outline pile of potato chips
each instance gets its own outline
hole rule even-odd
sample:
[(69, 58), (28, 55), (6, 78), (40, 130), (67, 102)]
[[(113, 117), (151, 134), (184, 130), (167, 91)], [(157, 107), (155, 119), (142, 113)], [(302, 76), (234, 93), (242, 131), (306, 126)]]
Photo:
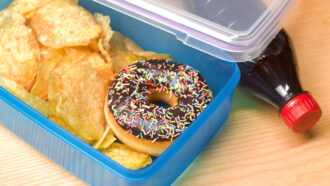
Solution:
[(114, 75), (126, 66), (140, 60), (153, 58), (164, 59), (171, 59), (170, 55), (156, 53), (142, 50), (136, 43), (118, 32), (113, 31), (110, 26), (110, 17), (99, 14), (93, 15), (78, 4), (77, 0), (14, 0), (8, 8), (0, 12), (0, 85), (41, 113), (82, 140), (103, 152), (111, 158), (126, 167), (132, 169), (137, 169), (145, 167), (152, 162), (151, 156), (137, 152), (122, 144), (115, 142), (116, 139), (106, 124), (105, 115), (103, 110), (108, 86), (114, 80)]

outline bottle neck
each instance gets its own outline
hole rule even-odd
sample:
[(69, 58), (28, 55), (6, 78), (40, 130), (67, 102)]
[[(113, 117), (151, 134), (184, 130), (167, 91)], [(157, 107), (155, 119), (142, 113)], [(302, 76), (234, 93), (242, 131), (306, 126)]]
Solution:
[(269, 45), (261, 55), (252, 62), (239, 63), (242, 74), (240, 85), (242, 87), (250, 89), (256, 96), (270, 103), (280, 110), (287, 102), (296, 96), (304, 93), (299, 82), (297, 74), (296, 67), (295, 57), (288, 37), (282, 29), (275, 38)]

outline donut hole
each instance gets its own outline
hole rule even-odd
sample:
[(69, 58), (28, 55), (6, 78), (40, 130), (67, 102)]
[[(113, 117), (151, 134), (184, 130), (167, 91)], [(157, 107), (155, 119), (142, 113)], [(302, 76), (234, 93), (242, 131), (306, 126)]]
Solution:
[(150, 103), (157, 105), (166, 109), (172, 106), (170, 105), (169, 104), (165, 102), (160, 100), (161, 101), (153, 101)]
[(177, 100), (175, 96), (169, 94), (163, 93), (152, 93), (147, 96), (148, 97), (148, 101), (153, 104), (160, 106), (164, 108), (167, 108), (172, 107), (177, 104)]

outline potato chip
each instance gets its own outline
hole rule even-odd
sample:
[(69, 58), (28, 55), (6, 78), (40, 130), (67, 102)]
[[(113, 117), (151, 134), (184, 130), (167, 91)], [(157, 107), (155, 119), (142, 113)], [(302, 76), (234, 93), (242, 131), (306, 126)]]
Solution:
[(110, 41), (112, 36), (114, 32), (112, 30), (110, 26), (110, 18), (109, 16), (105, 16), (99, 13), (95, 13), (94, 16), (98, 24), (100, 24), (102, 28), (102, 32), (101, 36), (103, 39), (103, 44), (106, 50), (109, 51), (110, 49)]
[(37, 73), (38, 67), (38, 62), (40, 58), (39, 47), (35, 37), (32, 31), (26, 24), (25, 20), (23, 16), (15, 12), (9, 10), (5, 10), (0, 13), (0, 74), (12, 80), (13, 80), (27, 89), (30, 89), (35, 79)]
[(54, 49), (42, 46), (40, 46), (41, 61), (40, 63), (39, 72), (38, 70), (36, 81), (31, 90), (31, 93), (41, 98), (46, 99), (47, 99), (48, 93), (48, 80), (51, 73), (54, 69), (57, 63), (61, 62), (65, 56), (65, 53), (63, 49)]
[(105, 49), (103, 38), (98, 39), (100, 40), (96, 40), (90, 43), (90, 45), (88, 47), (92, 50), (100, 54), (107, 63), (112, 64), (111, 55), (110, 57), (110, 52)]
[(110, 45), (111, 49), (116, 51), (119, 50), (124, 51), (128, 51), (128, 50), (125, 44), (123, 38), (124, 40), (124, 36), (119, 32), (114, 31), (110, 40)]
[[(36, 10), (39, 9), (49, 3), (55, 0), (15, 0), (9, 5), (8, 9), (12, 10), (18, 13), (19, 13), (25, 17), (25, 19), (30, 19), (33, 15)], [(76, 4), (78, 3), (78, 0), (66, 0)]]
[(77, 135), (73, 129), (66, 123), (60, 118), (54, 115), (49, 116), (48, 118), (60, 126), (65, 129), (69, 132), (72, 133), (72, 134), (77, 136)]
[[(15, 82), (4, 77), (0, 75), (0, 85), (27, 104), (38, 111), (39, 112), (47, 117), (51, 120), (71, 133), (84, 141), (89, 144), (91, 144), (95, 143), (95, 140), (89, 140), (80, 135), (76, 132), (63, 120), (57, 116), (55, 115), (48, 102), (32, 94), (27, 91), (21, 86)], [(112, 142), (116, 140), (111, 131), (109, 131), (102, 140), (100, 145), (98, 146), (107, 148), (106, 147), (110, 146)]]
[(66, 52), (65, 54), (64, 49), (57, 49), (51, 48), (41, 45), (39, 45), (40, 50), (40, 54), (41, 60), (45, 60), (58, 59), (59, 57), (59, 60), (63, 58), (63, 56), (65, 56)]
[(95, 52), (90, 49), (91, 48), (85, 47), (69, 47), (67, 48), (63, 48), (64, 52), (64, 57), (56, 64), (55, 69), (62, 66), (62, 65), (67, 63), (76, 64), (82, 62), (84, 62), (84, 58), (89, 55)]
[(0, 75), (0, 85), (27, 104), (31, 106), (31, 107), (35, 109), (39, 112), (47, 117), (51, 115), (51, 111), (49, 106), (47, 102), (44, 100), (32, 94), (25, 90), (22, 86), (11, 80), (5, 77)]
[(89, 48), (87, 47), (66, 47), (68, 48), (64, 48), (65, 54), (65, 58), (62, 63), (67, 63), (67, 62), (75, 64), (78, 63), (82, 62), (85, 57), (92, 54), (92, 53), (96, 53)]
[(154, 52), (150, 51), (144, 51), (139, 54), (147, 59), (147, 60), (152, 59), (167, 59), (172, 60), (172, 57), (170, 55), (166, 54), (158, 54)]
[(91, 62), (93, 68), (97, 73), (98, 76), (101, 77), (106, 80), (112, 80), (114, 79), (113, 68), (112, 63), (106, 63), (100, 55), (96, 53), (92, 53), (92, 54), (86, 57), (86, 60)]
[(51, 120), (66, 130), (72, 134), (76, 136), (82, 140), (89, 144), (92, 144), (96, 141), (91, 141), (86, 139), (81, 136), (80, 136), (65, 122), (60, 118), (55, 115), (50, 115), (52, 116), (47, 117)]
[(39, 8), (54, 0), (15, 0), (9, 5), (8, 9), (9, 9), (21, 14), (22, 15), (26, 18), (30, 18), (30, 16), (32, 16), (34, 11)]
[(90, 44), (93, 40), (97, 39), (100, 35), (102, 30), (101, 26), (97, 23), (92, 14), (80, 6), (68, 1), (58, 0), (51, 2), (40, 9), (33, 15), (30, 21), (30, 24), (36, 35), (39, 42), (48, 47), (55, 48), (60, 48), (74, 46), (86, 46)]
[(105, 39), (101, 38), (98, 43), (97, 45), (98, 47), (99, 53), (102, 54), (102, 55), (106, 61), (107, 63), (112, 64), (112, 62), (110, 54), (110, 50), (106, 50), (106, 46), (104, 44), (104, 40)]
[(114, 68), (114, 72), (115, 74), (119, 72), (126, 66), (139, 61), (141, 60), (154, 59), (172, 59), (170, 55), (164, 54), (158, 54), (154, 52), (149, 51), (145, 51), (135, 43), (135, 42), (128, 38), (124, 37), (119, 33), (118, 32), (114, 32), (110, 42), (111, 46), (111, 56)]
[(152, 159), (149, 155), (134, 151), (134, 150), (123, 144), (117, 143), (115, 142), (108, 148), (100, 151), (102, 152), (109, 157), (120, 164), (127, 168), (132, 169), (138, 169), (143, 168), (152, 163)]
[(123, 41), (126, 47), (129, 51), (138, 55), (140, 55), (140, 53), (144, 51), (141, 47), (137, 45), (134, 41), (126, 37), (123, 37)]
[(147, 59), (167, 59), (172, 60), (172, 57), (170, 55), (164, 54), (158, 54), (154, 52), (150, 51), (145, 51), (132, 40), (126, 37), (124, 37), (123, 40), (126, 47), (129, 51), (137, 55), (139, 55), (145, 57)]
[(102, 79), (109, 80), (109, 81), (114, 79), (113, 68), (113, 67), (112, 63), (106, 63), (102, 57), (97, 53), (93, 51), (86, 47), (72, 47), (68, 48), (65, 48), (66, 57), (57, 65), (56, 64), (56, 68), (60, 66), (65, 63), (70, 63), (74, 64), (83, 62), (88, 61), (92, 64), (93, 69), (96, 71), (98, 76), (104, 78)]
[(145, 59), (147, 59), (143, 57), (135, 54), (134, 54), (130, 52), (117, 50), (118, 51), (114, 51), (111, 53), (111, 57), (112, 59), (114, 72), (115, 74), (119, 72), (126, 66)]
[(110, 131), (105, 137), (101, 144), (98, 146), (98, 149), (104, 149), (109, 147), (116, 139), (112, 132)]
[(93, 141), (89, 141), (77, 135), (77, 133), (67, 124), (61, 119), (59, 117), (55, 116), (48, 102), (32, 94), (27, 91), (21, 86), (15, 82), (4, 77), (0, 75), (0, 85), (27, 104), (56, 123), (71, 133), (77, 136), (86, 142), (92, 145)]
[(48, 92), (48, 99), (51, 106), (55, 111), (57, 116), (63, 119), (78, 135), (83, 137), (88, 140), (97, 140), (102, 137), (105, 127), (105, 118), (103, 108), (109, 81), (99, 77), (89, 61), (77, 63), (76, 64), (70, 63), (64, 63), (53, 71), (49, 79)]
[(109, 147), (116, 139), (113, 134), (112, 131), (111, 131), (109, 126), (107, 125), (105, 130), (103, 134), (93, 146), (94, 148), (99, 149), (103, 149)]

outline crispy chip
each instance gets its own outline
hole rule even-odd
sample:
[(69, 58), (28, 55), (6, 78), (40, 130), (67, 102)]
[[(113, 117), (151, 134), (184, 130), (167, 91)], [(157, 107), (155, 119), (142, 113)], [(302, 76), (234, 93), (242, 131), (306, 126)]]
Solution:
[(54, 115), (49, 116), (48, 118), (60, 126), (65, 129), (69, 132), (72, 133), (72, 134), (77, 136), (77, 135), (73, 129), (66, 123), (61, 119), (58, 117)]
[(0, 86), (4, 87), (7, 90), (33, 108), (50, 119), (64, 128), (75, 135), (76, 135), (72, 128), (68, 125), (62, 120), (54, 115), (48, 103), (44, 100), (32, 94), (27, 91), (17, 83), (2, 76), (0, 76)]
[(101, 26), (97, 23), (92, 14), (80, 6), (70, 2), (61, 0), (57, 0), (50, 3), (38, 10), (36, 12), (32, 17), (30, 23), (32, 28), (36, 34), (39, 42), (48, 47), (55, 48), (60, 48), (74, 46), (86, 46), (90, 44), (93, 40), (97, 39), (100, 35), (102, 30)]
[[(33, 108), (50, 119), (51, 120), (71, 133), (84, 141), (89, 144), (93, 144), (95, 141), (86, 139), (83, 137), (77, 134), (65, 121), (55, 115), (48, 102), (32, 94), (27, 91), (20, 85), (15, 82), (4, 77), (0, 75), (0, 86), (4, 87), (7, 90), (14, 95)], [(111, 138), (111, 132), (109, 132), (109, 134), (105, 137), (100, 146), (106, 145), (110, 145), (115, 139), (113, 139), (114, 137)]]
[(65, 54), (64, 49), (55, 49), (43, 46), (44, 45), (39, 45), (40, 51), (41, 60), (48, 60), (55, 59), (59, 59), (59, 60), (63, 58), (63, 57), (66, 53)]
[(108, 148), (100, 151), (102, 152), (109, 157), (120, 164), (127, 168), (132, 169), (138, 169), (143, 168), (150, 164), (152, 161), (151, 157), (149, 155), (134, 151), (134, 150), (123, 144), (117, 143), (115, 142)]
[(38, 65), (37, 65), (40, 57), (38, 44), (32, 31), (26, 24), (25, 20), (23, 16), (15, 12), (9, 10), (5, 10), (0, 13), (0, 74), (12, 80), (13, 80), (27, 89), (30, 89), (35, 79), (37, 73)]
[(105, 118), (103, 108), (106, 94), (109, 83), (109, 81), (99, 77), (89, 61), (75, 63), (77, 64), (70, 63), (66, 63), (55, 69), (52, 73), (49, 79), (48, 92), (48, 99), (52, 108), (55, 110), (57, 116), (63, 119), (78, 135), (83, 137), (88, 140), (97, 140), (102, 137), (105, 127)]
[(57, 65), (56, 64), (56, 68), (60, 66), (65, 63), (70, 63), (74, 64), (79, 63), (86, 61), (89, 61), (92, 65), (93, 69), (96, 71), (98, 76), (110, 81), (114, 79), (113, 68), (113, 67), (112, 63), (106, 63), (102, 57), (97, 53), (85, 47), (72, 47), (68, 48), (65, 48), (66, 57)]
[[(51, 120), (71, 133), (84, 141), (89, 144), (92, 144), (96, 141), (92, 140), (89, 140), (80, 135), (76, 132), (63, 120), (57, 116), (55, 115), (48, 102), (32, 94), (27, 91), (21, 86), (15, 82), (4, 77), (0, 75), (0, 85), (27, 104), (38, 111), (39, 112), (47, 117)], [(106, 146), (106, 145), (110, 146), (110, 145), (115, 139), (111, 132), (111, 130), (105, 137), (102, 141), (100, 147)]]
[[(66, 63), (70, 63), (74, 64), (82, 62), (85, 57), (92, 54), (92, 53), (96, 53), (87, 47), (66, 47), (68, 48), (64, 48), (65, 53), (65, 57), (62, 61), (61, 63), (63, 64)], [(61, 65), (60, 63), (57, 67)]]
[(129, 51), (138, 55), (140, 55), (140, 53), (144, 51), (141, 47), (137, 45), (134, 41), (126, 37), (123, 37), (123, 41), (126, 47)]
[(92, 146), (97, 149), (101, 149), (108, 148), (116, 139), (113, 134), (112, 131), (111, 131), (109, 126), (107, 125), (105, 130), (101, 138), (99, 138), (99, 140)]
[(33, 15), (34, 11), (39, 8), (54, 0), (15, 0), (9, 5), (8, 9), (12, 10), (23, 15), (26, 19)]
[(102, 33), (98, 43), (98, 48), (103, 57), (105, 58), (108, 63), (111, 63), (111, 60), (109, 52), (110, 52), (110, 40), (113, 34), (113, 32), (110, 26), (110, 18), (109, 16), (105, 16), (101, 14), (97, 13), (95, 13), (94, 16), (97, 22), (101, 25), (102, 29)]
[(106, 50), (109, 51), (110, 49), (110, 41), (112, 36), (114, 32), (112, 30), (110, 26), (110, 18), (109, 16), (105, 16), (99, 13), (95, 13), (94, 16), (98, 24), (100, 24), (102, 28), (102, 35), (101, 33), (103, 40), (103, 44)]
[(147, 59), (147, 60), (152, 59), (167, 59), (172, 60), (172, 57), (170, 55), (166, 54), (158, 54), (154, 52), (150, 51), (144, 51), (139, 54)]
[(78, 135), (69, 125), (60, 118), (55, 115), (52, 115), (48, 117), (48, 118), (60, 126), (65, 129), (69, 132), (76, 136), (82, 140), (89, 144), (93, 144), (94, 142), (95, 141), (88, 140), (84, 138), (83, 137)]
[[(33, 15), (36, 10), (41, 8), (47, 4), (55, 0), (15, 0), (9, 5), (8, 9), (12, 10), (18, 13), (19, 13), (25, 17), (25, 19), (30, 19)], [(66, 0), (76, 4), (78, 3), (78, 0)]]
[(104, 79), (109, 80), (113, 80), (114, 79), (113, 68), (112, 63), (105, 63), (105, 61), (96, 53), (92, 53), (91, 55), (87, 56), (87, 58), (86, 60), (91, 62), (93, 68), (97, 73), (98, 76), (103, 78)]
[(6, 77), (0, 75), (0, 85), (17, 97), (30, 106), (35, 109), (39, 112), (47, 117), (51, 115), (51, 111), (47, 102), (44, 100), (32, 94), (25, 90), (22, 86), (11, 80), (6, 78)]
[(112, 49), (116, 51), (120, 50), (123, 51), (128, 51), (128, 50), (124, 42), (124, 38), (122, 34), (119, 32), (114, 31), (111, 38), (110, 43), (111, 50)]
[(99, 52), (100, 52), (106, 61), (107, 63), (112, 64), (112, 62), (110, 54), (110, 50), (106, 50), (106, 46), (103, 44), (105, 43), (103, 38), (101, 38), (98, 43), (97, 45), (98, 47)]
[(104, 149), (109, 147), (116, 139), (111, 131), (105, 136), (105, 137), (101, 144), (98, 146), (98, 149)]
[(48, 93), (48, 80), (51, 73), (54, 69), (57, 63), (61, 62), (63, 59), (65, 55), (65, 53), (63, 49), (54, 49), (42, 46), (40, 46), (41, 60), (39, 70), (38, 72), (36, 81), (31, 90), (31, 93), (41, 98), (46, 99), (47, 99)]
[(75, 135), (87, 143), (91, 144), (95, 141), (91, 141), (84, 138), (80, 136), (66, 123), (61, 119), (59, 117), (55, 116), (48, 102), (32, 94), (27, 91), (21, 86), (15, 82), (4, 77), (0, 75), (0, 85), (27, 104), (56, 123), (71, 133)]
[(132, 40), (126, 37), (124, 37), (123, 40), (125, 45), (129, 51), (137, 55), (139, 55), (145, 57), (147, 59), (167, 59), (172, 60), (172, 57), (170, 55), (164, 54), (158, 54), (154, 52), (150, 51), (145, 51)]
[(90, 49), (91, 48), (85, 47), (67, 47), (69, 48), (64, 48), (64, 57), (56, 64), (55, 69), (62, 66), (64, 64), (68, 63), (75, 64), (86, 61), (84, 58), (89, 55), (95, 52)]
[(114, 72), (115, 74), (119, 72), (126, 66), (145, 59), (147, 59), (143, 57), (135, 54), (134, 54), (130, 52), (123, 51), (117, 50), (119, 51), (113, 51), (111, 54), (113, 64)]
[(96, 40), (90, 43), (89, 48), (94, 51), (98, 53), (103, 57), (106, 62), (112, 65), (112, 60), (110, 55), (110, 51), (108, 51), (105, 49), (104, 42), (103, 38), (98, 39), (100, 40)]
[(114, 72), (115, 74), (119, 72), (126, 66), (139, 61), (141, 60), (154, 59), (172, 59), (170, 55), (164, 54), (158, 54), (154, 52), (149, 51), (145, 51), (135, 43), (135, 42), (128, 38), (124, 37), (119, 33), (118, 32), (114, 32), (110, 42), (111, 46), (111, 57), (113, 64), (114, 68)]

